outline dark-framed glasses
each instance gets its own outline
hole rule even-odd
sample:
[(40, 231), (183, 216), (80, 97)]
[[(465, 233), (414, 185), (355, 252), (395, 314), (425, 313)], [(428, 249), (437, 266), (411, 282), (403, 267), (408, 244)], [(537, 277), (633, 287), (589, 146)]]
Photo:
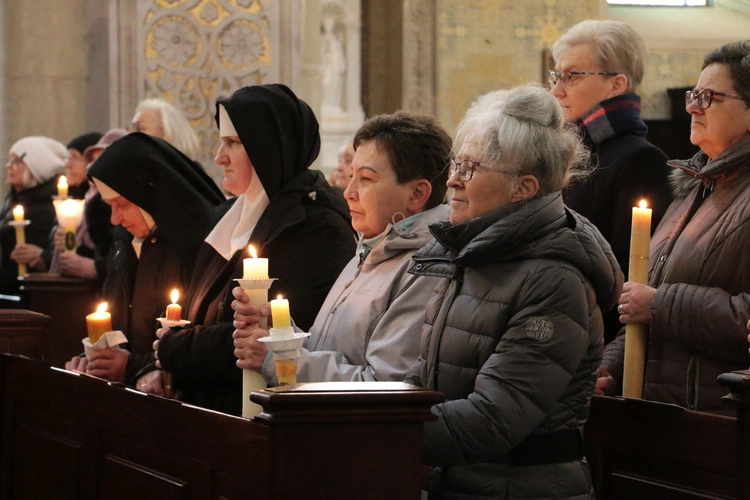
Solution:
[(697, 100), (699, 109), (704, 110), (708, 109), (711, 105), (715, 96), (728, 97), (738, 99), (745, 101), (742, 97), (712, 90), (713, 89), (704, 89), (698, 92), (691, 90), (686, 91), (685, 96), (685, 104), (687, 108), (693, 101)]
[(519, 175), (518, 173), (510, 170), (502, 169), (488, 166), (480, 162), (468, 159), (460, 161), (450, 160), (449, 163), (449, 177), (451, 177), (457, 172), (460, 181), (467, 182), (471, 180), (474, 172), (477, 167), (483, 167), (489, 172), (495, 172), (515, 176)]
[(476, 167), (481, 165), (480, 162), (467, 159), (461, 161), (449, 160), (449, 177), (452, 177), (458, 171), (459, 180), (463, 182), (467, 182), (471, 180)]
[(554, 86), (559, 80), (565, 88), (572, 85), (577, 81), (577, 77), (583, 75), (594, 75), (615, 76), (619, 73), (605, 72), (581, 72), (564, 70), (566, 71), (557, 72), (553, 70), (549, 70), (548, 75), (548, 82), (550, 86)]

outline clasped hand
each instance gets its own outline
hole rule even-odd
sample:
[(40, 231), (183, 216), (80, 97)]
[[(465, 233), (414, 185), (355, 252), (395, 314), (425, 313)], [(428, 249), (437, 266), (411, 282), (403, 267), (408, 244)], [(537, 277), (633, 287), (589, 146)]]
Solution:
[(107, 380), (111, 382), (124, 382), (125, 378), (127, 362), (129, 355), (127, 350), (115, 348), (103, 348), (90, 351), (90, 359), (83, 357), (74, 357), (65, 364), (65, 369), (84, 373)]
[(239, 368), (260, 371), (269, 349), (257, 339), (270, 335), (267, 330), (257, 326), (263, 318), (268, 318), (269, 328), (271, 324), (270, 304), (266, 303), (259, 309), (249, 304), (249, 298), (241, 287), (235, 287), (232, 292), (235, 298), (231, 306), (234, 311), (234, 318), (233, 325), (236, 329), (233, 333), (234, 354), (238, 359), (236, 363)]

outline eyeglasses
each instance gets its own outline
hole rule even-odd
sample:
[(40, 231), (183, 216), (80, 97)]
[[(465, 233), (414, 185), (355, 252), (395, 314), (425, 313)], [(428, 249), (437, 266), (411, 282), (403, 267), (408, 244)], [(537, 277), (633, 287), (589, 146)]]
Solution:
[(451, 177), (458, 171), (459, 180), (463, 182), (467, 182), (471, 180), (474, 172), (477, 167), (486, 167), (489, 171), (512, 175), (516, 175), (518, 173), (507, 170), (487, 167), (487, 166), (477, 161), (466, 159), (458, 162), (453, 160), (449, 160), (449, 177)]
[(23, 160), (26, 155), (26, 153), (24, 153), (19, 156), (15, 158), (8, 158), (5, 165), (7, 170), (18, 168), (22, 166), (23, 164)]
[(704, 110), (708, 109), (711, 105), (715, 96), (719, 96), (739, 99), (744, 101), (743, 97), (728, 94), (708, 89), (704, 89), (698, 92), (690, 90), (685, 93), (685, 103), (686, 107), (696, 100), (697, 100), (699, 109)]
[(559, 80), (565, 88), (574, 85), (578, 81), (577, 77), (581, 75), (596, 75), (615, 76), (619, 73), (605, 72), (583, 72), (569, 71), (567, 70), (560, 72), (549, 70), (548, 77), (548, 82), (550, 86), (554, 86)]

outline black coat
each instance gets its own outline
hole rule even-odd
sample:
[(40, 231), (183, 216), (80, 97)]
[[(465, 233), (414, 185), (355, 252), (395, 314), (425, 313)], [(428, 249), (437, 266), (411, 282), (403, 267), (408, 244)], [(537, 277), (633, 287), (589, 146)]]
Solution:
[[(269, 292), (269, 299), (280, 293), (289, 300), (291, 313), (298, 327), (308, 330), (336, 278), (354, 254), (355, 238), (344, 200), (330, 188), (320, 172), (307, 170), (295, 177), (273, 198), (259, 220), (250, 238), (259, 255), (269, 259), (269, 277), (277, 278)], [(228, 262), (209, 245), (204, 242), (196, 265), (197, 273), (191, 286), (187, 317), (196, 327), (180, 330), (175, 329), (164, 335), (159, 345), (159, 358), (164, 369), (174, 373), (185, 402), (237, 415), (241, 412), (242, 372), (236, 366), (232, 336), (233, 330), (232, 290), (237, 284), (232, 280), (242, 277), (242, 258), (247, 257), (246, 250), (236, 252)], [(215, 214), (217, 223), (235, 200), (230, 200), (218, 208)]]
[(157, 227), (142, 243), (140, 259), (136, 257), (132, 244), (133, 236), (120, 226), (114, 229), (115, 237), (110, 251), (107, 275), (102, 293), (102, 299), (108, 302), (112, 317), (113, 329), (123, 331), (128, 339), (127, 348), (130, 352), (126, 369), (125, 383), (131, 385), (135, 384), (135, 376), (142, 366), (151, 360), (153, 353), (152, 344), (156, 340), (155, 331), (159, 326), (155, 319), (164, 316), (167, 305), (170, 301), (170, 292), (176, 288), (182, 293), (188, 288), (195, 264), (199, 242), (186, 249), (177, 249), (167, 241)]
[[(584, 142), (592, 151), (592, 161), (596, 167), (584, 181), (573, 183), (562, 193), (566, 205), (585, 217), (594, 224), (608, 242), (627, 281), (629, 268), (629, 250), (632, 219), (632, 209), (642, 199), (647, 200), (652, 212), (652, 232), (662, 218), (672, 199), (668, 183), (669, 169), (666, 164), (668, 158), (661, 150), (646, 140), (642, 133), (636, 129), (635, 124), (632, 130), (625, 130), (596, 145), (588, 135), (584, 135)], [(605, 342), (611, 341), (622, 326), (616, 308), (604, 313), (605, 327)]]
[(25, 219), (31, 221), (25, 228), (26, 243), (36, 245), (43, 249), (47, 247), (49, 235), (56, 222), (56, 215), (51, 196), (57, 195), (57, 176), (34, 187), (19, 192), (14, 189), (8, 194), (0, 210), (0, 246), (2, 253), (2, 259), (0, 267), (0, 293), (7, 294), (17, 293), (18, 287), (17, 279), (18, 273), (18, 264), (9, 257), (16, 245), (16, 235), (15, 228), (7, 223), (14, 221), (12, 212), (15, 206), (21, 204), (24, 208)]

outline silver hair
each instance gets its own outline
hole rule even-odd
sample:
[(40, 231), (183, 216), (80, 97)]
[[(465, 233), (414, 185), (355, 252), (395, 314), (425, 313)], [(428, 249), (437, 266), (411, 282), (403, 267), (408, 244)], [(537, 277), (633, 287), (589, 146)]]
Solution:
[(140, 102), (136, 109), (136, 113), (148, 109), (158, 110), (161, 117), (164, 139), (191, 159), (196, 159), (200, 157), (200, 145), (198, 137), (186, 117), (175, 106), (163, 99), (159, 98), (149, 98)]
[(645, 65), (648, 55), (644, 40), (631, 26), (623, 22), (608, 20), (585, 20), (573, 26), (553, 43), (551, 50), (553, 59), (557, 61), (564, 50), (576, 45), (590, 45), (594, 51), (594, 60), (600, 71), (624, 74), (628, 80), (627, 92), (634, 92), (641, 84), (645, 71)]
[(566, 123), (563, 111), (556, 98), (546, 90), (537, 85), (527, 84), (510, 89), (491, 92), (480, 97), (474, 102), (459, 124), (454, 145), (455, 151), (459, 152), (467, 138), (476, 144), (480, 157), (471, 159), (499, 168), (510, 169), (521, 175), (531, 174), (538, 179), (540, 186), (538, 196), (562, 190), (572, 178), (587, 175), (588, 152), (583, 145), (574, 125)]

